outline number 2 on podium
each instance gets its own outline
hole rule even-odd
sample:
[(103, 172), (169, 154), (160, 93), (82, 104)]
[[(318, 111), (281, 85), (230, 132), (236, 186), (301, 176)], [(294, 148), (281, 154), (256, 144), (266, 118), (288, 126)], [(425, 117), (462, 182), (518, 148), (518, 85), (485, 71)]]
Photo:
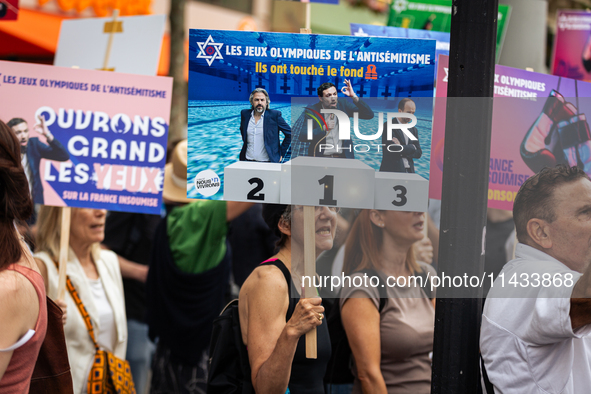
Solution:
[(261, 191), (264, 187), (264, 183), (263, 180), (257, 177), (255, 177), (248, 180), (249, 184), (251, 184), (251, 185), (256, 183), (256, 185), (247, 195), (247, 199), (250, 200), (260, 201), (264, 201), (265, 195), (264, 193), (259, 193), (257, 196), (257, 193)]

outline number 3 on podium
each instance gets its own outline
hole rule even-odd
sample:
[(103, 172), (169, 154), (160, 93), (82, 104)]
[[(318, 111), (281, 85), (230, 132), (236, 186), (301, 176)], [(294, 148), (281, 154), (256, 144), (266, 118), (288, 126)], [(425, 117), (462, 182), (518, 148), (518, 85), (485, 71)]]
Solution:
[(394, 191), (395, 191), (396, 199), (391, 202), (395, 206), (400, 207), (404, 206), (407, 202), (406, 193), (407, 195), (407, 190), (404, 186), (400, 185), (398, 185), (393, 187)]

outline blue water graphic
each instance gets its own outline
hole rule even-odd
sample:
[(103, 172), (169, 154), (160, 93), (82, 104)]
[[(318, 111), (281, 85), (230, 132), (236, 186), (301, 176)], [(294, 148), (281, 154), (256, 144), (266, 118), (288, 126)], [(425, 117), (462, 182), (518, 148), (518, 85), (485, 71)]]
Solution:
[[(203, 197), (195, 191), (193, 181), (199, 172), (208, 169), (218, 173), (223, 186), (224, 168), (238, 161), (243, 142), (240, 133), (240, 111), (249, 107), (248, 102), (241, 101), (189, 100), (188, 117), (188, 130), (189, 152), (187, 173), (188, 185), (188, 197), (193, 198)], [(429, 168), (431, 149), (431, 132), (432, 126), (431, 111), (417, 109), (416, 116), (420, 142), (422, 150), (422, 158), (414, 160), (416, 173), (429, 180)], [(288, 124), (293, 125), (292, 119), (296, 120), (303, 111), (303, 107), (292, 107), (290, 102), (272, 102), (271, 108), (281, 111), (283, 117)], [(381, 165), (382, 153), (373, 148), (370, 152), (356, 152), (354, 156), (377, 171)], [(376, 112), (373, 120), (359, 120), (359, 131), (363, 134), (375, 134), (378, 123), (378, 113)], [(308, 148), (306, 143), (299, 142), (296, 135), (292, 135), (292, 145), (293, 157), (306, 153)], [(352, 133), (353, 144), (366, 144), (372, 141), (363, 141), (359, 139)], [(215, 199), (221, 199), (223, 195), (222, 188), (218, 193), (210, 198)]]

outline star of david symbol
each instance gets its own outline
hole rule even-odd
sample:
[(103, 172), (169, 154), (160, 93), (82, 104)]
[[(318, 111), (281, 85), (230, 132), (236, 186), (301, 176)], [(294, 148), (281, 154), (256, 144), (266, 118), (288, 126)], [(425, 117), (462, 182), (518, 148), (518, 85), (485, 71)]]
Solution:
[(354, 33), (354, 36), (364, 36), (364, 37), (368, 36), (368, 34), (364, 32), (362, 28), (360, 26), (358, 30), (358, 31)]
[(215, 59), (223, 59), (220, 50), (224, 43), (215, 43), (210, 35), (205, 42), (196, 42), (199, 48), (199, 52), (196, 57), (197, 58), (205, 59), (210, 67)]

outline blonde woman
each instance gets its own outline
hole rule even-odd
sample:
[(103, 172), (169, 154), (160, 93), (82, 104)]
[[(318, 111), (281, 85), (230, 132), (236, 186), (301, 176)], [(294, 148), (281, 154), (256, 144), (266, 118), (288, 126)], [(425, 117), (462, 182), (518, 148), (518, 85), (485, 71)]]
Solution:
[[(99, 246), (104, 237), (104, 228), (106, 216), (106, 210), (80, 209), (76, 208), (72, 210), (70, 232), (70, 246), (67, 265), (67, 274), (86, 309), (91, 320), (98, 345), (121, 359), (125, 359), (127, 342), (127, 330), (122, 281), (117, 255), (112, 252), (104, 250)], [(72, 296), (66, 290), (66, 300), (68, 315), (64, 328), (75, 393), (85, 393), (88, 377), (95, 352), (95, 348), (87, 330), (84, 320)], [(58, 295), (58, 269), (55, 263), (59, 256), (60, 220), (62, 208), (46, 206), (42, 206), (39, 214), (37, 244), (35, 258), (44, 279), (48, 296), (54, 300)]]
[(354, 358), (354, 394), (430, 394), (431, 370), (430, 356), (433, 346), (434, 320), (434, 306), (421, 287), (408, 279), (411, 276), (434, 275), (435, 271), (429, 264), (416, 262), (412, 245), (423, 238), (423, 228), (426, 224), (424, 213), (413, 212), (365, 210), (359, 214), (348, 236), (345, 250), (344, 273), (353, 277), (363, 270), (372, 270), (381, 273), (383, 280), (389, 276), (398, 279), (395, 287), (391, 277), (386, 286), (388, 297), (384, 306), (379, 310), (380, 298), (379, 290), (375, 287), (344, 287), (341, 294), (341, 317)]

